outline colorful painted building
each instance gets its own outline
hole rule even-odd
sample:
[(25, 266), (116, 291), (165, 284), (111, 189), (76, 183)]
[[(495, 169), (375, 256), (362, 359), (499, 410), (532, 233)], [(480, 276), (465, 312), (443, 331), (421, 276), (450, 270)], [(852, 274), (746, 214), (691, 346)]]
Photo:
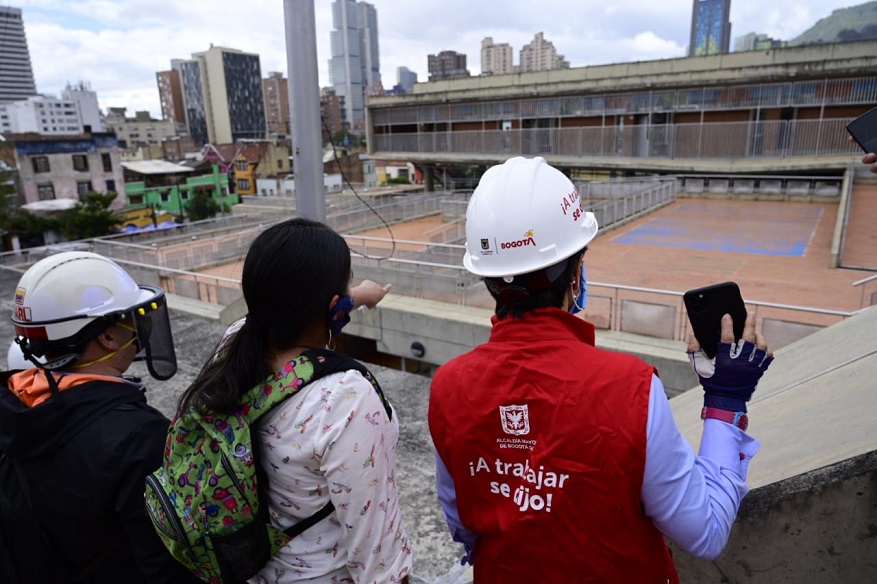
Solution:
[(229, 192), (227, 175), (221, 172), (218, 164), (206, 162), (196, 163), (195, 167), (158, 160), (122, 162), (125, 180), (125, 191), (128, 205), (137, 206), (143, 205), (184, 217), (186, 204), (199, 191), (206, 191), (210, 197), (214, 199), (221, 208), (228, 208), (238, 202), (237, 196)]

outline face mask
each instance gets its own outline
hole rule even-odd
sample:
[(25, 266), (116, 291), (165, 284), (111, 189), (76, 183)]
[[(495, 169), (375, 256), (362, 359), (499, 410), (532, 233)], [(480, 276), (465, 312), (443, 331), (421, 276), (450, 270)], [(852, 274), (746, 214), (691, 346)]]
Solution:
[(578, 294), (574, 299), (572, 304), (569, 308), (570, 313), (575, 314), (585, 309), (587, 300), (587, 284), (584, 264), (582, 267), (579, 285)]
[(350, 320), (350, 313), (354, 306), (354, 302), (352, 298), (348, 296), (342, 296), (336, 303), (330, 314), (330, 333), (333, 338), (337, 338), (340, 334), (343, 328)]

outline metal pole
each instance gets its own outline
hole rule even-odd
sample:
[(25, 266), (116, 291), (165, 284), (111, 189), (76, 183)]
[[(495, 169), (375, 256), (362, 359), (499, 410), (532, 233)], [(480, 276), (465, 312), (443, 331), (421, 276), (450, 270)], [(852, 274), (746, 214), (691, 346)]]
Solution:
[(292, 142), (297, 215), (325, 223), (326, 219), (326, 207), (322, 157), (322, 137), (320, 121), (319, 85), (317, 63), (314, 0), (284, 0), (284, 4)]

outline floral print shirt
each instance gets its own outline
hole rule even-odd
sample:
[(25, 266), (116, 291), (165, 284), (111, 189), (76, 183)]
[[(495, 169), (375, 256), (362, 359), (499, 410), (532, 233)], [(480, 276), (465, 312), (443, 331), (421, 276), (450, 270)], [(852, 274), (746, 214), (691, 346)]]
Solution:
[(273, 523), (284, 529), (311, 515), (331, 501), (335, 507), (335, 513), (311, 527), (285, 545), (250, 582), (256, 584), (304, 582), (315, 583), (399, 583), (410, 571), (413, 559), (410, 543), (403, 524), (395, 477), (398, 419), (395, 412), (391, 421), (373, 387), (358, 371), (352, 370), (318, 379), (278, 406), (259, 422), (258, 437), (261, 459), (269, 478), (270, 515)]

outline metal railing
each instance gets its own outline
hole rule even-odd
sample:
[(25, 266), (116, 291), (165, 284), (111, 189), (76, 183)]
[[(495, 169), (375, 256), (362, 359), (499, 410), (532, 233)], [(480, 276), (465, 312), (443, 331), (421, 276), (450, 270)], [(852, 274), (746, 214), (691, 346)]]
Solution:
[[(268, 223), (253, 223), (241, 219), (229, 218), (219, 221), (196, 224), (164, 236), (160, 242), (128, 236), (107, 237), (0, 254), (0, 264), (20, 272), (44, 256), (71, 249), (95, 251), (121, 262), (139, 282), (160, 285), (169, 293), (225, 306), (241, 296), (239, 280), (194, 271), (242, 260), (251, 241)], [(394, 293), (493, 310), (494, 303), (479, 278), (473, 276), (460, 265), (465, 247), (459, 243), (465, 235), (460, 220), (434, 230), (421, 240), (394, 240), (355, 234), (356, 231), (382, 223), (370, 209), (349, 210), (330, 216), (330, 225), (343, 234), (353, 252), (356, 277), (394, 283)], [(589, 282), (589, 305), (584, 315), (600, 328), (684, 341), (687, 327), (681, 292), (595, 282)], [(591, 198), (588, 204), (604, 226), (673, 200), (678, 182), (673, 178), (605, 183), (579, 183), (579, 188)], [(852, 312), (751, 301), (761, 327), (770, 326), (793, 336), (804, 334), (851, 316)], [(469, 195), (441, 193), (388, 198), (376, 201), (376, 209), (388, 223), (437, 213), (460, 219)], [(877, 281), (877, 275), (853, 283), (862, 288), (860, 308), (866, 307), (866, 286)]]
[[(852, 284), (853, 287), (861, 287), (860, 308), (865, 308), (869, 306), (877, 305), (877, 274), (857, 281)], [(868, 302), (866, 304), (866, 288), (868, 288), (868, 284), (873, 282), (875, 285), (870, 287), (874, 289), (871, 294)]]
[[(657, 179), (653, 180), (633, 182), (629, 181), (614, 185), (610, 183), (588, 183), (584, 185), (577, 185), (581, 192), (585, 191), (588, 202), (585, 206), (586, 210), (593, 212), (599, 225), (604, 229), (608, 227), (670, 203), (676, 199), (677, 189), (677, 181), (673, 179)], [(610, 200), (602, 201), (595, 201), (591, 198), (595, 196), (609, 196)]]
[[(393, 283), (393, 293), (491, 310), (495, 304), (480, 279), (468, 272), (461, 266), (464, 245), (405, 240), (399, 240), (347, 234), (345, 238), (353, 251), (353, 264), (357, 279), (365, 278)], [(686, 340), (689, 329), (681, 292), (599, 282), (589, 282), (588, 304), (583, 316), (601, 329), (678, 341)], [(116, 257), (138, 283), (159, 285), (169, 293), (217, 305), (229, 305), (242, 295), (238, 279), (179, 269)], [(858, 311), (843, 311), (748, 300), (747, 305), (755, 311), (758, 329), (769, 332), (772, 347), (777, 348), (853, 315)], [(21, 272), (36, 260), (35, 254), (7, 254), (4, 266)], [(862, 305), (864, 306), (864, 285), (877, 280), (877, 274), (853, 284), (863, 287)], [(10, 262), (11, 257), (26, 258), (28, 264)], [(46, 248), (41, 252), (47, 255), (62, 250)], [(395, 244), (394, 255), (388, 254)]]
[(475, 121), (491, 121), (539, 118), (594, 117), (606, 115), (727, 110), (877, 103), (877, 77), (797, 81), (769, 84), (751, 84), (722, 87), (702, 87), (572, 96), (533, 98), (462, 103), (378, 106), (368, 108), (374, 127), (382, 126)]
[(469, 154), (502, 156), (525, 155), (546, 155), (576, 157), (623, 157), (679, 159), (755, 159), (856, 155), (856, 148), (848, 142), (845, 126), (849, 119), (824, 119), (752, 122), (732, 122), (693, 124), (650, 124), (602, 127), (549, 128), (471, 131), (450, 131), (380, 134), (374, 135), (372, 153), (384, 152), (428, 154)]

